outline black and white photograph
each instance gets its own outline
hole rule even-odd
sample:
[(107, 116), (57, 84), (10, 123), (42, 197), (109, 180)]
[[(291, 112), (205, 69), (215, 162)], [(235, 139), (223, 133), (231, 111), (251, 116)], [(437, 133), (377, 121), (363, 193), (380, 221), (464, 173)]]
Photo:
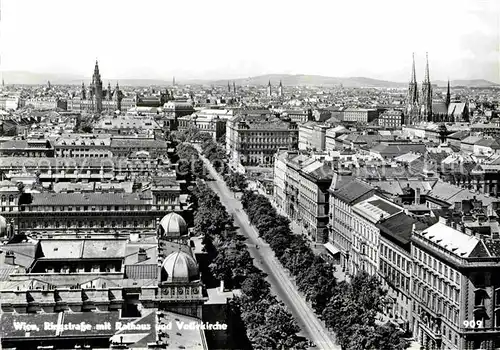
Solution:
[(500, 350), (500, 0), (84, 0), (0, 0), (0, 350), (118, 349), (257, 350)]

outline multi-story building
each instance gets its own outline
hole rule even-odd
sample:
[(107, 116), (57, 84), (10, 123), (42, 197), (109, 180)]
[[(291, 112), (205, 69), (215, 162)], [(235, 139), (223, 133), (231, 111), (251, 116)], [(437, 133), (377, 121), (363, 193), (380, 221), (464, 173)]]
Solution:
[(17, 96), (1, 96), (0, 99), (0, 109), (5, 110), (16, 110), (24, 105), (24, 100), (22, 100)]
[(177, 130), (178, 124), (178, 118), (193, 114), (195, 110), (191, 101), (181, 101), (173, 100), (166, 102), (163, 106), (164, 127), (169, 130)]
[(111, 141), (110, 147), (112, 154), (116, 157), (129, 157), (138, 152), (145, 152), (149, 157), (154, 158), (162, 158), (167, 156), (168, 148), (167, 142), (165, 141), (148, 138), (144, 138), (126, 137), (123, 138), (113, 137)]
[(233, 116), (233, 110), (204, 109), (190, 115), (186, 115), (177, 119), (178, 123), (178, 129), (182, 131), (192, 127), (197, 129), (201, 132), (210, 134), (214, 140), (218, 140), (226, 134), (226, 126), (227, 120)]
[(325, 151), (326, 136), (326, 132), (330, 127), (323, 125), (319, 125), (315, 122), (311, 121), (304, 124), (299, 125), (299, 141), (298, 146), (299, 150)]
[(328, 191), (334, 176), (333, 162), (320, 155), (299, 154), (298, 152), (291, 152), (283, 151), (275, 155), (274, 174), (274, 178), (275, 198), (277, 205), (283, 207), (290, 219), (298, 223), (301, 228), (303, 233), (310, 239), (318, 243), (328, 243), (328, 225), (329, 200), (330, 194)]
[(67, 105), (66, 100), (61, 100), (58, 98), (30, 98), (25, 100), (25, 105), (33, 107), (35, 109), (46, 110), (51, 109), (55, 109), (59, 108), (65, 110), (67, 109)]
[(337, 145), (336, 138), (342, 135), (350, 133), (349, 132), (349, 130), (342, 126), (336, 126), (338, 127), (331, 128), (327, 130), (326, 129), (325, 138), (325, 150), (328, 152), (333, 151), (337, 149)]
[(390, 110), (383, 112), (378, 118), (379, 126), (386, 128), (393, 129), (397, 129), (401, 128), (404, 123), (404, 116), (402, 111), (398, 110)]
[(9, 222), (13, 220), (19, 232), (33, 231), (78, 230), (127, 231), (140, 229), (151, 229), (156, 227), (156, 218), (161, 217), (171, 211), (180, 212), (186, 210), (186, 198), (180, 194), (180, 184), (174, 179), (160, 177), (162, 178), (153, 178), (148, 189), (141, 192), (127, 193), (47, 193), (22, 193), (16, 184), (9, 181), (0, 182), (1, 205), (0, 212)]
[(6, 180), (12, 180), (21, 178), (26, 179), (30, 178), (32, 183), (38, 182), (43, 185), (47, 184), (78, 181), (89, 182), (125, 181), (143, 177), (154, 176), (157, 172), (168, 173), (171, 166), (167, 160), (154, 158), (139, 158), (135, 159), (111, 157), (74, 157), (65, 156), (61, 157), (48, 157), (44, 158), (28, 157), (0, 157), (0, 171)]
[(148, 135), (153, 136), (162, 129), (160, 125), (155, 121), (153, 117), (149, 117), (129, 115), (120, 115), (118, 116), (107, 116), (100, 119), (95, 125), (93, 129), (94, 133), (98, 134), (127, 135), (147, 134)]
[[(146, 137), (137, 137), (133, 135), (87, 134), (65, 134), (55, 140), (54, 145), (55, 153), (56, 157), (69, 157), (73, 158), (84, 157), (96, 158), (115, 157), (132, 157), (138, 152), (142, 152), (146, 157), (155, 158), (161, 158), (166, 156), (168, 149), (167, 141), (156, 140), (152, 134)], [(4, 156), (11, 156), (10, 152)], [(152, 129), (155, 126), (151, 125)], [(35, 156), (30, 154), (25, 155)]]
[(378, 118), (378, 113), (379, 113), (377, 109), (365, 109), (349, 108), (344, 111), (344, 121), (349, 122), (369, 123)]
[(272, 166), (275, 153), (280, 149), (297, 149), (298, 143), (298, 128), (296, 123), (285, 121), (271, 114), (253, 113), (250, 111), (243, 114), (239, 114), (231, 118), (227, 121), (226, 132), (226, 148), (231, 160), (240, 163), (245, 166), (259, 165), (262, 166)]
[(285, 190), (285, 184), (287, 181), (287, 160), (291, 152), (278, 152), (275, 156), (273, 178), (273, 198), (276, 204), (280, 208), (285, 208), (286, 193)]
[(380, 233), (379, 223), (403, 211), (402, 208), (387, 200), (379, 196), (375, 195), (367, 199), (352, 206), (353, 225), (351, 249), (352, 258), (351, 259), (351, 270), (354, 275), (359, 272), (364, 271), (371, 275), (377, 275), (380, 266), (379, 259)]
[(63, 157), (76, 158), (95, 158), (112, 157), (113, 155), (110, 147), (111, 143), (111, 135), (77, 134), (65, 134), (55, 140), (54, 145), (55, 156), (59, 158)]
[(307, 110), (285, 110), (282, 114), (283, 117), (288, 118), (293, 122), (298, 123), (296, 124), (304, 123), (313, 119), (312, 112), (313, 111), (309, 109)]
[(403, 329), (409, 333), (413, 330), (412, 307), (413, 303), (411, 285), (413, 260), (411, 254), (411, 234), (415, 227), (419, 223), (403, 212), (400, 212), (377, 224), (377, 226), (380, 231), (380, 244), (378, 248), (380, 263), (378, 272), (381, 278), (382, 285), (387, 291), (384, 313), (393, 321), (403, 326)]
[(301, 223), (310, 239), (317, 243), (327, 243), (329, 234), (328, 230), (329, 194), (328, 190), (334, 174), (333, 163), (319, 160), (311, 164), (302, 168), (300, 172), (301, 175), (299, 197), (299, 216)]
[(370, 186), (366, 183), (358, 180), (354, 180), (347, 183), (335, 191), (335, 184), (332, 184), (333, 188), (330, 188), (330, 206), (329, 223), (330, 233), (329, 240), (333, 245), (335, 251), (339, 253), (339, 262), (343, 270), (350, 274), (350, 263), (349, 263), (351, 247), (353, 226), (352, 206), (370, 197), (374, 194), (375, 189)]
[(11, 140), (4, 142), (0, 143), (0, 156), (5, 157), (54, 157), (54, 148), (50, 141), (45, 139), (28, 139), (26, 140)]
[[(413, 311), (414, 322), (414, 333), (421, 344), (427, 349), (496, 349), (500, 347), (500, 285), (498, 280), (500, 256), (500, 240), (497, 233), (491, 230), (487, 222), (492, 219), (482, 215), (476, 219), (482, 222), (480, 234), (445, 219), (422, 231), (415, 230), (412, 236), (412, 257), (414, 262), (412, 294), (415, 299)], [(465, 220), (470, 220), (469, 214)]]

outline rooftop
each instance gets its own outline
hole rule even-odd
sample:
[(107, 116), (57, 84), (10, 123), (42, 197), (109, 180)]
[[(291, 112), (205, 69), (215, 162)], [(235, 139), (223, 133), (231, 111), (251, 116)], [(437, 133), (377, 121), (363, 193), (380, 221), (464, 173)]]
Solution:
[(354, 205), (352, 210), (365, 218), (373, 223), (378, 223), (382, 219), (386, 219), (395, 214), (403, 211), (403, 208), (397, 206), (391, 202), (380, 197), (375, 195), (368, 199)]
[(346, 203), (351, 204), (355, 202), (359, 198), (375, 189), (368, 184), (358, 180), (353, 180), (344, 185), (344, 186), (333, 192), (333, 196), (338, 198)]

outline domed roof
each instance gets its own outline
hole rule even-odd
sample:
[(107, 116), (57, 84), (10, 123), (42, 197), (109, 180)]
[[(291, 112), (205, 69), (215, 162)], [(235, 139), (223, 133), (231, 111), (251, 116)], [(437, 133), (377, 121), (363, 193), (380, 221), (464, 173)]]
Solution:
[(187, 225), (182, 216), (176, 213), (172, 212), (164, 216), (160, 223), (160, 228), (163, 229), (162, 234), (168, 237), (178, 237), (189, 234), (188, 233)]
[(2, 234), (6, 232), (7, 228), (7, 223), (6, 219), (2, 216), (0, 216), (0, 234)]
[(191, 256), (184, 252), (179, 250), (178, 252), (172, 253), (166, 257), (163, 263), (162, 268), (162, 282), (187, 282), (198, 279), (199, 272), (197, 264), (195, 260)]

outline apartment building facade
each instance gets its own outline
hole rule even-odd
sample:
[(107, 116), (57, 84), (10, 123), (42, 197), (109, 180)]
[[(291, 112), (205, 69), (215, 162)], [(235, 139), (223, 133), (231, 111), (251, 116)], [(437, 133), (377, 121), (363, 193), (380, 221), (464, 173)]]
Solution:
[(277, 117), (271, 114), (251, 113), (237, 115), (227, 121), (226, 128), (226, 149), (230, 157), (231, 161), (239, 163), (244, 166), (272, 166), (274, 161), (274, 156), (277, 151), (281, 149), (287, 149), (292, 150), (298, 148), (298, 125), (294, 122), (284, 121)]

